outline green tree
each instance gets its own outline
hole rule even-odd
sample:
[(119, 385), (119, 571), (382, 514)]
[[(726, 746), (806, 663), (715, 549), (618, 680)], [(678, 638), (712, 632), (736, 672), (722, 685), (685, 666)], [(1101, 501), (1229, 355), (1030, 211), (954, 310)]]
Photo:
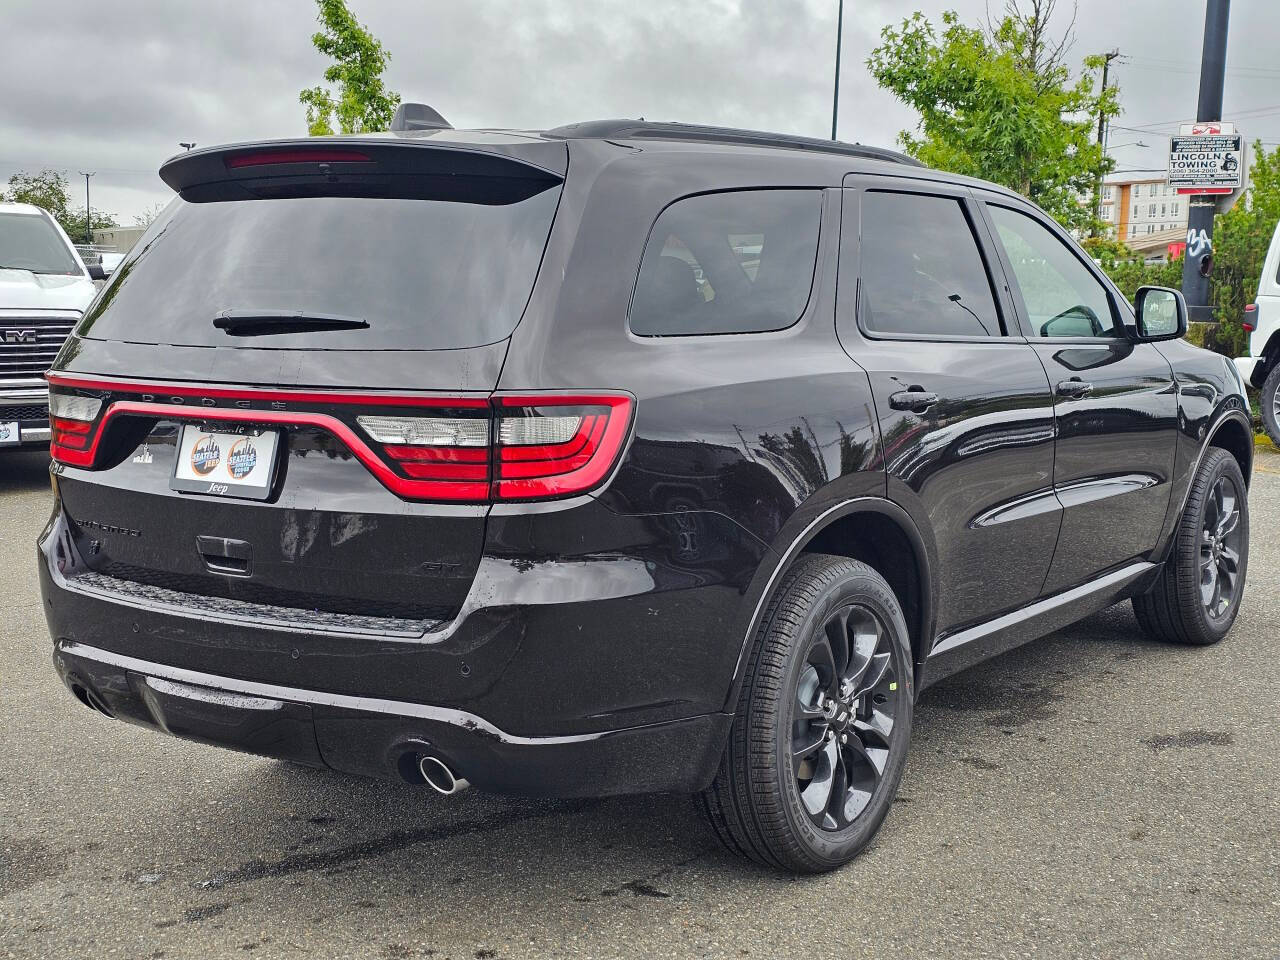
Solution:
[(324, 80), (336, 86), (336, 94), (321, 86), (301, 90), (299, 100), (305, 107), (309, 135), (332, 135), (335, 118), (339, 132), (348, 134), (387, 130), (399, 101), (399, 95), (384, 88), (382, 76), (391, 56), (348, 9), (345, 0), (317, 0), (319, 9), (318, 20), (324, 28), (313, 35), (312, 42), (319, 51), (333, 61), (324, 72)]
[[(85, 208), (80, 207), (70, 211), (59, 221), (68, 235), (74, 243), (83, 243), (86, 237)], [(115, 216), (107, 212), (94, 209), (90, 226), (93, 231), (111, 228), (119, 225)]]
[[(80, 243), (85, 240), (85, 208), (71, 208), (68, 177), (60, 171), (46, 168), (35, 174), (19, 171), (9, 178), (7, 191), (0, 192), (0, 198), (9, 202), (30, 203), (48, 211), (66, 232), (73, 242)], [(93, 210), (91, 227), (95, 230), (117, 226), (117, 221), (113, 215), (104, 211)]]
[(1055, 0), (1031, 0), (1025, 13), (1017, 0), (1009, 0), (1001, 20), (984, 28), (962, 25), (956, 12), (943, 13), (940, 32), (918, 11), (896, 28), (886, 26), (867, 64), (876, 81), (921, 115), (917, 130), (898, 134), (905, 151), (930, 166), (1001, 183), (1034, 201), (1066, 227), (1085, 231), (1096, 227), (1094, 211), (1079, 199), (1091, 195), (1096, 179), (1111, 168), (1093, 137), (1099, 113), (1108, 118), (1119, 112), (1116, 88), (1100, 91), (1096, 81), (1103, 58), (1087, 56), (1081, 76), (1074, 82), (1065, 59), (1071, 43), (1070, 30), (1054, 40), (1049, 31)]
[(1268, 248), (1280, 217), (1280, 145), (1268, 153), (1261, 142), (1255, 142), (1246, 192), (1230, 210), (1215, 219), (1211, 288), (1216, 318), (1220, 325), (1218, 341), (1234, 356), (1247, 350), (1246, 334), (1241, 325), (1244, 306), (1255, 299)]
[(61, 171), (46, 168), (35, 174), (19, 171), (10, 176), (7, 190), (0, 193), (0, 198), (8, 202), (32, 204), (43, 208), (53, 215), (64, 227), (69, 208), (69, 181)]

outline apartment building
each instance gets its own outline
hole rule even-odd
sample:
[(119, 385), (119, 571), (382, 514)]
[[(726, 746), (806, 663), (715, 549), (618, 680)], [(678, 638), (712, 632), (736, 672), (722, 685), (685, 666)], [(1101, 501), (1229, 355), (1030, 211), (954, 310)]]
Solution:
[(1103, 185), (1101, 213), (1102, 218), (1111, 228), (1112, 234), (1130, 245), (1143, 242), (1157, 234), (1185, 233), (1188, 217), (1188, 197), (1178, 195), (1162, 176), (1157, 179), (1111, 179)]

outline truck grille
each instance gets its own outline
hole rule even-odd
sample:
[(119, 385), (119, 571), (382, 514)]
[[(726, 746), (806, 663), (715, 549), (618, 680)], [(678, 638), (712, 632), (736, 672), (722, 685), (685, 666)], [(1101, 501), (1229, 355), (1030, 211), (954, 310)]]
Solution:
[(44, 421), (48, 421), (48, 408), (46, 404), (32, 404), (19, 406), (0, 406), (0, 423), (11, 422)]
[(74, 318), (48, 317), (16, 318), (7, 316), (0, 319), (0, 383), (6, 380), (39, 380), (51, 366), (55, 357), (76, 323)]

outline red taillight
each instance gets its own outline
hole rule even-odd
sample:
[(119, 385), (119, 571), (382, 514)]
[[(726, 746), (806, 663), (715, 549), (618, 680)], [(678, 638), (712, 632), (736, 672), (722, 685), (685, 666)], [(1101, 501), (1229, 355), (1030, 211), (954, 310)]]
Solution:
[[(318, 428), (337, 436), (386, 488), (407, 499), (470, 503), (562, 498), (588, 492), (607, 480), (618, 461), (629, 432), (634, 402), (627, 394), (534, 394), (448, 397), (309, 390), (286, 390), (130, 383), (49, 374), (53, 460), (69, 466), (93, 468), (100, 439), (112, 418), (125, 416)], [(253, 409), (239, 403), (269, 402), (275, 405), (313, 404), (330, 407), (334, 411)], [(109, 391), (122, 397), (106, 401), (70, 392), (74, 390)], [(214, 399), (237, 402), (236, 407), (203, 404)], [(200, 407), (188, 406), (192, 397), (202, 400)]]
[(632, 402), (629, 397), (614, 395), (568, 396), (496, 396), (497, 440), (493, 494), (495, 500), (522, 500), (566, 497), (593, 489), (606, 479), (617, 462), (628, 433)]
[(1247, 332), (1253, 332), (1256, 328), (1257, 306), (1256, 302), (1244, 306), (1244, 316), (1242, 320), (1242, 327)]
[(96, 446), (97, 432), (93, 429), (103, 402), (97, 398), (71, 394), (50, 393), (51, 459), (73, 466), (86, 466), (92, 463)]
[(261, 151), (230, 156), (225, 160), (227, 168), (239, 168), (255, 166), (307, 163), (365, 163), (372, 162), (370, 157), (357, 150), (319, 150)]

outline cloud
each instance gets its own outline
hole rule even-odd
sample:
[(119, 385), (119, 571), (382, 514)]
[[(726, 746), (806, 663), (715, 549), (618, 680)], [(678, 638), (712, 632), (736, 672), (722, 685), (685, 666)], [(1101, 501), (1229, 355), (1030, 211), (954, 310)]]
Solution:
[[(349, 0), (353, 9), (393, 54), (387, 84), (406, 99), (430, 102), (457, 126), (545, 127), (583, 119), (623, 116), (745, 126), (820, 136), (829, 134), (837, 0), (591, 0), (470, 0), (466, 2)], [(154, 171), (185, 139), (210, 144), (305, 133), (298, 90), (320, 82), (325, 63), (309, 42), (317, 23), (311, 0), (281, 0), (204, 4), (119, 0), (109, 5), (82, 3), (51, 16), (48, 0), (5, 0), (0, 27), (0, 180), (16, 169), (61, 168), (71, 174), (93, 170), (94, 206), (115, 212), (123, 222), (168, 194)], [(1168, 120), (1157, 131), (1115, 133), (1113, 144), (1144, 138), (1152, 149), (1119, 148), (1122, 166), (1162, 166), (1164, 140), (1173, 122), (1194, 112), (1201, 27), (1200, 3), (1184, 16), (1144, 5), (1082, 0), (1072, 59), (1116, 47), (1133, 57), (1112, 72), (1122, 87), (1125, 112), (1118, 124), (1137, 127)], [(914, 116), (871, 81), (864, 64), (884, 24), (896, 23), (917, 6), (935, 21), (947, 7), (974, 23), (986, 16), (983, 0), (908, 3), (849, 0), (845, 10), (840, 132), (844, 138), (888, 146)], [(1280, 69), (1269, 69), (1247, 37), (1272, 36), (1280, 26), (1280, 6), (1256, 4), (1234, 8), (1225, 105), (1230, 110), (1275, 105), (1241, 126), (1247, 134), (1280, 141)]]

